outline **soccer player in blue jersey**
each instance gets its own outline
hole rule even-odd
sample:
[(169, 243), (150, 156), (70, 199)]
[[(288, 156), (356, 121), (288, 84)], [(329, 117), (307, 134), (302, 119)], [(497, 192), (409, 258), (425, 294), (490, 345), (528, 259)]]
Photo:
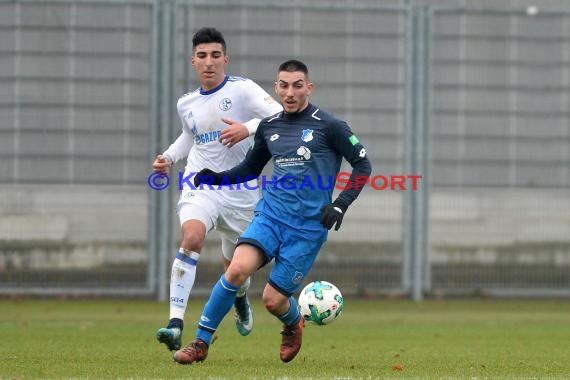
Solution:
[[(262, 120), (255, 135), (254, 143), (242, 163), (231, 169), (219, 172), (204, 168), (194, 177), (194, 184), (203, 188), (213, 185), (237, 183), (260, 175), (266, 163), (273, 159), (273, 175), (270, 181), (262, 181), (263, 195), (257, 206), (253, 221), (239, 239), (231, 263), (214, 287), (200, 319), (195, 340), (174, 354), (174, 360), (184, 365), (206, 359), (213, 334), (231, 307), (238, 291), (245, 280), (259, 268), (275, 260), (262, 296), (266, 309), (283, 323), (280, 357), (283, 362), (290, 362), (301, 349), (303, 322), (294, 296), (311, 268), (331, 228), (339, 229), (347, 209), (362, 191), (361, 179), (370, 175), (371, 167), (364, 148), (345, 122), (332, 116), (308, 101), (313, 89), (305, 63), (290, 59), (279, 66), (275, 90), (285, 110)], [(352, 165), (351, 181), (333, 202), (332, 197), (334, 179), (339, 172), (343, 157)]]

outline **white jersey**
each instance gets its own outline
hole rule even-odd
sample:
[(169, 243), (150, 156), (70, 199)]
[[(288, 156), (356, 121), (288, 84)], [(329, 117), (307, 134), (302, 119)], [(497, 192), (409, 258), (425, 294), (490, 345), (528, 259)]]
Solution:
[[(226, 76), (223, 82), (215, 88), (209, 91), (198, 89), (181, 97), (177, 104), (178, 113), (182, 123), (182, 133), (167, 150), (163, 153), (170, 162), (174, 163), (186, 157), (187, 161), (184, 177), (208, 167), (217, 172), (227, 170), (241, 163), (252, 143), (252, 137), (261, 119), (281, 112), (282, 108), (271, 96), (252, 80), (233, 76)], [(234, 207), (242, 209), (253, 208), (259, 199), (259, 192), (247, 189), (241, 186), (241, 190), (211, 190), (217, 193)], [(250, 133), (250, 137), (229, 148), (218, 141), (221, 131), (228, 126), (221, 118), (227, 118), (246, 124)], [(254, 188), (257, 184), (252, 180), (249, 187)], [(184, 188), (188, 190), (189, 186), (185, 183)]]

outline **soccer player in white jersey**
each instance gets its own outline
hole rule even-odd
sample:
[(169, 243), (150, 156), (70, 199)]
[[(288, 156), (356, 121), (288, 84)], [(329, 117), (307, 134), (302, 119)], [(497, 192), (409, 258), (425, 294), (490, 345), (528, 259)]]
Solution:
[[(226, 75), (225, 71), (229, 61), (223, 35), (214, 28), (202, 28), (192, 37), (193, 53), (191, 62), (198, 75), (200, 88), (181, 97), (178, 101), (177, 108), (182, 124), (182, 133), (163, 154), (156, 156), (152, 170), (169, 174), (170, 165), (182, 159), (187, 158), (182, 189), (177, 208), (182, 230), (182, 242), (173, 262), (170, 283), (170, 318), (167, 326), (158, 330), (156, 335), (159, 342), (164, 343), (170, 351), (180, 349), (184, 318), (190, 293), (194, 284), (197, 266), (206, 235), (214, 227), (220, 232), (224, 270), (230, 265), (237, 239), (251, 221), (253, 210), (259, 198), (259, 191), (250, 190), (258, 187), (255, 181), (239, 190), (221, 190), (195, 189), (192, 183), (193, 175), (206, 167), (221, 171), (229, 169), (242, 161), (251, 145), (253, 136), (261, 119), (279, 112), (283, 109), (271, 96), (252, 80)], [(246, 293), (250, 281), (246, 281), (234, 303), (236, 326), (241, 335), (248, 335), (253, 327), (253, 316)]]

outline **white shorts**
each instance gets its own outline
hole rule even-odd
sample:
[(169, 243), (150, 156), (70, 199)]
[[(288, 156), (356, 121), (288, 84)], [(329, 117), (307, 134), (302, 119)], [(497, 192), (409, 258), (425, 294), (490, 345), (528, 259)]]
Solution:
[(251, 221), (253, 216), (253, 209), (237, 209), (228, 204), (220, 197), (216, 195), (215, 190), (211, 191), (183, 191), (177, 206), (177, 211), (181, 227), (187, 220), (200, 220), (206, 227), (206, 234), (214, 228), (221, 233), (222, 251), (224, 258), (231, 260), (234, 252), (238, 237), (243, 233)]

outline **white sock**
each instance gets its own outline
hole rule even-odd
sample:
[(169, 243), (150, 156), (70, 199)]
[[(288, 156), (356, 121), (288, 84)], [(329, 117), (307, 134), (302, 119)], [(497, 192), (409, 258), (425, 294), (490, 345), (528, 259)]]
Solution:
[(199, 253), (180, 248), (173, 263), (170, 281), (170, 319), (177, 318), (183, 320), (188, 303), (188, 299), (194, 284), (196, 276), (196, 268), (200, 255)]
[(243, 297), (246, 293), (250, 286), (250, 277), (248, 277), (244, 283), (239, 289), (236, 295), (236, 297)]

